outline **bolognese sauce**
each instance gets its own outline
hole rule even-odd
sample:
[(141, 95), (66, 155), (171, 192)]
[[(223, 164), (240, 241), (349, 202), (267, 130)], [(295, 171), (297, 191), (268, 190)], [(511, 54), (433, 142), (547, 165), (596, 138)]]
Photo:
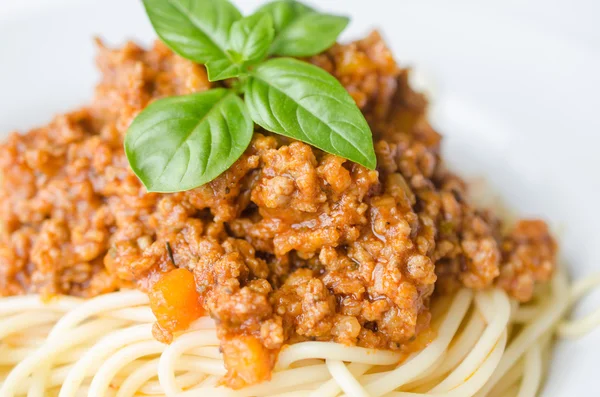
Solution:
[(556, 246), (544, 222), (537, 220), (522, 220), (506, 233), (493, 213), (471, 205), (465, 183), (445, 167), (440, 157), (440, 136), (427, 121), (427, 101), (408, 86), (409, 70), (400, 68), (376, 32), (363, 40), (336, 46), (307, 60), (331, 73), (344, 85), (363, 112), (372, 129), (378, 165), (374, 171), (303, 143), (257, 129), (249, 149), (231, 168), (210, 183), (190, 191), (168, 194), (148, 193), (129, 168), (123, 148), (123, 138), (132, 119), (154, 99), (206, 90), (211, 87), (203, 67), (179, 57), (158, 41), (150, 51), (130, 43), (119, 49), (107, 49), (100, 41), (97, 61), (102, 77), (91, 105), (55, 118), (50, 124), (23, 134), (12, 134), (0, 147), (0, 296), (35, 293), (47, 296), (62, 294), (90, 297), (118, 289), (136, 287), (148, 292), (157, 321), (153, 335), (165, 343), (205, 312), (215, 320), (228, 373), (224, 381), (234, 389), (268, 379), (280, 349), (286, 344), (307, 340), (328, 341), (373, 348), (411, 351), (416, 339), (421, 347), (430, 323), (429, 303), (434, 294), (447, 294), (462, 286), (480, 289), (496, 284), (520, 301), (530, 300), (536, 283), (549, 279), (555, 266)]

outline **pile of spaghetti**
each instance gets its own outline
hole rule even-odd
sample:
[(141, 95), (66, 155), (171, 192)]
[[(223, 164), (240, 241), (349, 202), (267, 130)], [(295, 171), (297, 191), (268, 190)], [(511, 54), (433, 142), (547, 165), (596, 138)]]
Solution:
[(229, 169), (209, 183), (192, 190), (165, 194), (149, 193), (131, 171), (123, 149), (123, 139), (132, 120), (155, 99), (227, 87), (227, 83), (209, 83), (204, 66), (179, 57), (159, 42), (149, 51), (130, 43), (115, 51), (100, 45), (98, 62), (102, 75), (93, 104), (23, 135), (13, 134), (0, 147), (0, 391), (1, 397), (148, 396), (341, 396), (363, 397), (456, 396), (535, 396), (541, 386), (555, 337), (582, 335), (600, 321), (600, 311), (578, 321), (565, 320), (571, 305), (600, 281), (592, 278), (572, 285), (556, 262), (557, 248), (543, 220), (521, 220), (505, 227), (492, 211), (479, 209), (470, 202), (465, 182), (445, 168), (440, 156), (440, 137), (426, 121), (427, 100), (409, 87), (408, 70), (399, 68), (377, 32), (363, 40), (334, 47), (306, 60), (332, 74), (349, 92), (371, 127), (378, 168), (372, 170), (309, 145), (256, 127), (249, 148)]
[(219, 385), (219, 379), (226, 373), (212, 319), (204, 317), (199, 319), (186, 331), (178, 335), (169, 346), (153, 339), (151, 328), (155, 319), (148, 305), (147, 295), (137, 291), (122, 291), (87, 300), (65, 297), (44, 303), (35, 295), (0, 299), (0, 371), (2, 396), (142, 396), (146, 395), (187, 396), (340, 396), (515, 396), (536, 396), (548, 366), (553, 340), (556, 336), (575, 337), (587, 332), (600, 323), (600, 310), (580, 320), (568, 322), (564, 318), (571, 304), (600, 283), (600, 277), (592, 278), (569, 287), (565, 274), (559, 270), (549, 285), (537, 291), (532, 304), (520, 305), (499, 289), (476, 292), (464, 289), (433, 306), (435, 339), (421, 351), (405, 357), (391, 351), (344, 346), (333, 342), (302, 342), (286, 347), (280, 354), (271, 381), (235, 391)]

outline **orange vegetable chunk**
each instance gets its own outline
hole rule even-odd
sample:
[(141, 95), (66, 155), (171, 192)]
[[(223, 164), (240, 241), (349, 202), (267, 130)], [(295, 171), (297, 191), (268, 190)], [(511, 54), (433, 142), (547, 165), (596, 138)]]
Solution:
[(150, 300), (150, 305), (160, 327), (164, 330), (170, 332), (180, 331), (187, 329), (192, 322), (200, 317), (204, 314), (200, 295), (197, 291), (193, 274), (185, 268), (178, 268), (162, 275), (158, 281), (154, 284), (149, 294)]

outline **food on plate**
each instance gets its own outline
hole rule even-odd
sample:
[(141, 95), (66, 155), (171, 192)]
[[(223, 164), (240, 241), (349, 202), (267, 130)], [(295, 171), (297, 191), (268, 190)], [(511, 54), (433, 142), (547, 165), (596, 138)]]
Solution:
[[(409, 86), (410, 69), (399, 67), (377, 31), (348, 45), (335, 43), (349, 19), (320, 12), (295, 1), (270, 2), (246, 18), (226, 0), (144, 0), (144, 6), (160, 40), (147, 50), (131, 42), (120, 48), (108, 48), (99, 39), (97, 63), (102, 75), (91, 103), (24, 134), (13, 133), (0, 146), (0, 395), (72, 395), (220, 395), (403, 396), (402, 392), (465, 396), (501, 395), (512, 388), (524, 395), (536, 395), (556, 331), (570, 304), (568, 281), (557, 263), (557, 245), (545, 221), (527, 218), (506, 225), (494, 211), (480, 208), (470, 201), (467, 184), (443, 164), (440, 151), (442, 138), (427, 121), (427, 100)], [(580, 332), (575, 322), (558, 329)]]

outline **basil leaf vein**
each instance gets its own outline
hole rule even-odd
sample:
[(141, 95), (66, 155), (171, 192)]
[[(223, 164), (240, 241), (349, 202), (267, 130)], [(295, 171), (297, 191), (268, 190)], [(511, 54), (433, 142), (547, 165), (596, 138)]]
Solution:
[(320, 13), (297, 2), (283, 0), (267, 4), (259, 9), (256, 13), (266, 13), (272, 16), (277, 34), (270, 49), (270, 53), (275, 55), (299, 57), (312, 56), (325, 50), (335, 43), (336, 39), (349, 23), (348, 17)]
[(229, 42), (229, 49), (239, 56), (245, 65), (250, 65), (260, 61), (265, 58), (268, 52), (274, 36), (274, 31), (272, 17), (267, 14), (255, 14), (237, 21), (232, 25)]
[(245, 100), (252, 118), (255, 122), (267, 130), (305, 142), (325, 151), (351, 160), (371, 169), (375, 169), (376, 161), (370, 129), (365, 119), (352, 98), (338, 81), (326, 71), (308, 63), (289, 58), (275, 58), (261, 64), (252, 71), (246, 87)]
[(282, 56), (306, 57), (320, 53), (333, 45), (340, 34), (346, 27), (350, 21), (347, 17), (311, 12), (300, 16), (278, 34), (271, 48), (271, 53)]
[(241, 70), (227, 52), (227, 48), (231, 26), (243, 16), (228, 0), (142, 0), (152, 25), (159, 36), (173, 51), (187, 59), (204, 64), (207, 69), (209, 80), (213, 81), (238, 76)]
[(263, 14), (265, 13), (271, 15), (274, 27), (276, 32), (280, 32), (286, 27), (295, 19), (309, 12), (314, 12), (315, 10), (308, 6), (293, 0), (280, 0), (268, 3), (256, 10), (255, 14)]
[(253, 124), (246, 107), (241, 99), (230, 90), (219, 88), (184, 96), (164, 98), (152, 103), (137, 116), (129, 128), (125, 140), (125, 151), (132, 169), (149, 191), (160, 192), (172, 192), (192, 189), (209, 182), (228, 169), (243, 153), (249, 144), (253, 134)]

